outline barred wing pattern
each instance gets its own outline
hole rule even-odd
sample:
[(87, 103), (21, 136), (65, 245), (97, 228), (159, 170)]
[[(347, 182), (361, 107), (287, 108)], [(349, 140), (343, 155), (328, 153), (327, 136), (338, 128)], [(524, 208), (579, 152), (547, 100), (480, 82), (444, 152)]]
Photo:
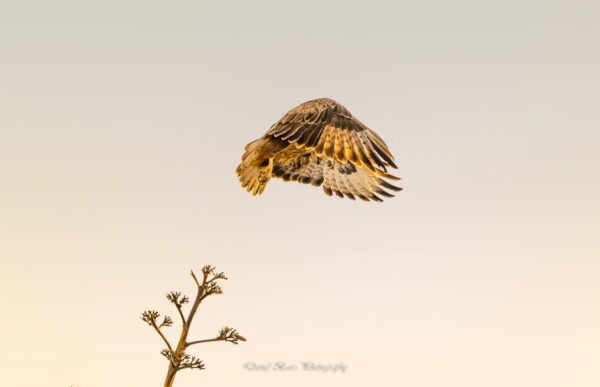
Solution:
[(382, 201), (380, 196), (389, 197), (394, 196), (389, 192), (402, 190), (383, 179), (400, 180), (388, 172), (388, 167), (397, 168), (393, 156), (382, 138), (352, 115), (347, 109), (332, 99), (324, 98), (306, 102), (291, 110), (272, 126), (263, 137), (249, 144), (236, 171), (243, 187), (254, 195), (261, 194), (271, 177), (323, 187), (324, 193), (353, 199), (357, 197), (364, 200)]
[(329, 99), (318, 99), (301, 104), (290, 111), (269, 129), (267, 134), (281, 139), (300, 147), (312, 148), (316, 154), (341, 163), (351, 163), (359, 167), (363, 166), (372, 171), (387, 171), (386, 166), (396, 167), (391, 153), (382, 139), (373, 131), (351, 115), (347, 109), (333, 100)]
[(296, 181), (300, 183), (318, 186), (322, 185), (325, 193), (330, 196), (334, 194), (340, 197), (346, 197), (353, 200), (357, 197), (366, 201), (382, 201), (380, 196), (389, 197), (395, 196), (385, 190), (398, 191), (402, 189), (389, 183), (365, 169), (358, 168), (350, 163), (341, 163), (335, 160), (329, 160), (313, 153), (295, 154), (291, 158), (283, 152), (280, 156), (276, 157), (272, 173), (274, 177), (280, 178), (286, 181)]

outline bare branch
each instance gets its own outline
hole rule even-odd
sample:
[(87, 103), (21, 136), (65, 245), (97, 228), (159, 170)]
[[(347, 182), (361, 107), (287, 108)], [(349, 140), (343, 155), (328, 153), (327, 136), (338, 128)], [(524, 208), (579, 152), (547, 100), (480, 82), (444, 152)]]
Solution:
[(186, 320), (183, 314), (182, 310), (180, 306), (176, 306), (179, 314), (182, 321), (182, 324), (185, 325), (186, 325)]
[(189, 298), (187, 296), (183, 295), (179, 292), (171, 292), (167, 294), (167, 299), (176, 306), (177, 309), (183, 324), (184, 325), (186, 325), (186, 320), (183, 314), (182, 307), (182, 305), (187, 303), (189, 302)]
[(186, 347), (188, 347), (192, 345), (203, 343), (214, 342), (218, 341), (222, 341), (222, 339), (218, 338), (215, 338), (211, 339), (199, 340), (186, 343)]
[(169, 350), (173, 351), (171, 345), (168, 340), (164, 335), (158, 326), (155, 325), (157, 324), (153, 324), (154, 327), (157, 332), (161, 337), (169, 349)]
[(142, 313), (141, 319), (149, 325), (152, 326), (161, 337), (170, 350), (173, 350), (170, 344), (162, 332), (160, 328), (164, 326), (169, 326), (173, 323), (169, 316), (164, 316), (163, 321), (158, 325), (157, 320), (161, 315), (156, 311), (149, 310)]
[(246, 338), (241, 335), (233, 328), (227, 327), (223, 327), (219, 332), (218, 336), (214, 338), (210, 339), (198, 340), (186, 343), (186, 348), (192, 345), (211, 342), (222, 341), (230, 342), (237, 345), (239, 341), (247, 341)]
[(195, 274), (192, 269), (191, 274), (193, 278), (196, 283), (197, 287), (200, 288), (201, 286), (201, 285), (198, 280)]

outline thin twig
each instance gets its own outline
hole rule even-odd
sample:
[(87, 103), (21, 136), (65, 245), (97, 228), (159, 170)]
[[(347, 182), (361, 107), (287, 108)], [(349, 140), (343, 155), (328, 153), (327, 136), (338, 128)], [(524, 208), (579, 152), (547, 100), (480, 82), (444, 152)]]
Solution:
[(157, 326), (155, 321), (153, 319), (152, 323), (151, 323), (154, 328), (161, 337), (167, 346), (170, 351), (173, 352), (172, 346), (171, 345), (158, 326)]
[(215, 338), (211, 339), (199, 340), (186, 343), (186, 347), (188, 347), (195, 344), (206, 343), (211, 342), (222, 341), (227, 340), (224, 338)]
[(191, 274), (194, 280), (199, 288), (201, 287), (201, 285), (198, 280), (194, 272), (193, 271), (192, 269)]
[(176, 304), (175, 305), (181, 318), (182, 322), (185, 327), (186, 324), (186, 320), (184, 316), (180, 305)]

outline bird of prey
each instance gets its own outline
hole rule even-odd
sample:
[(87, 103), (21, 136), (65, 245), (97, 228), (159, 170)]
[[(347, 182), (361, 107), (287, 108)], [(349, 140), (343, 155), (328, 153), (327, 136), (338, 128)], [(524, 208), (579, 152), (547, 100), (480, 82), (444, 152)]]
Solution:
[(346, 197), (353, 200), (357, 197), (363, 200), (383, 201), (380, 196), (389, 197), (394, 196), (389, 192), (402, 190), (383, 179), (400, 180), (387, 172), (387, 167), (397, 168), (393, 156), (380, 136), (353, 116), (347, 109), (337, 102), (328, 98), (321, 98), (305, 102), (289, 111), (260, 138), (247, 144), (241, 162), (236, 171), (243, 188), (255, 195), (262, 194), (271, 177), (317, 186), (322, 186), (325, 193), (330, 196), (334, 193), (340, 197)]

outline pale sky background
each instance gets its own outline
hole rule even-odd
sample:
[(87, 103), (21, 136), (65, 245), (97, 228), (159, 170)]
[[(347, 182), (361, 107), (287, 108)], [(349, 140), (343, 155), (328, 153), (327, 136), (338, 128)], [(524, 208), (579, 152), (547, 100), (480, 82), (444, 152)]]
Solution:
[[(210, 343), (191, 350), (206, 362), (206, 371), (180, 373), (175, 386), (276, 386), (413, 387), (600, 386), (600, 26), (596, 1), (270, 1), (205, 2), (107, 1), (17, 1), (0, 4), (0, 325), (2, 384), (11, 387), (51, 387), (162, 386), (167, 367), (159, 337), (139, 320), (139, 313), (150, 307), (177, 316), (163, 296), (170, 290), (194, 291), (188, 272), (210, 263), (229, 274), (224, 295), (209, 299), (199, 312), (191, 338), (212, 337), (222, 325), (233, 325), (250, 340), (242, 345)], [(326, 197), (320, 189), (273, 181), (262, 197), (254, 198), (240, 188), (234, 172), (245, 144), (263, 134), (285, 111), (306, 100), (327, 96), (338, 100), (385, 139), (396, 158), (405, 191), (381, 205)], [(246, 361), (344, 363), (350, 367), (345, 374), (247, 372), (241, 367)]]

